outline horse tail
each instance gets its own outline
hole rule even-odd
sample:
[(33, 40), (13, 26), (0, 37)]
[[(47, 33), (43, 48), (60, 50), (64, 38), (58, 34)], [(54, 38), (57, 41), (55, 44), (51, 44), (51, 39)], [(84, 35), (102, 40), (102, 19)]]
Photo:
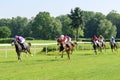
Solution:
[(30, 41), (29, 43), (28, 43), (30, 47), (31, 45)]

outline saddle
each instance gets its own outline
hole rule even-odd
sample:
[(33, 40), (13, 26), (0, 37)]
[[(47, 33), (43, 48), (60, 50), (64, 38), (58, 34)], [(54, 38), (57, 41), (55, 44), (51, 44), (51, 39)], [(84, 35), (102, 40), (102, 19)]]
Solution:
[(22, 50), (26, 50), (26, 46), (24, 42), (23, 44), (19, 42), (18, 42), (22, 48)]

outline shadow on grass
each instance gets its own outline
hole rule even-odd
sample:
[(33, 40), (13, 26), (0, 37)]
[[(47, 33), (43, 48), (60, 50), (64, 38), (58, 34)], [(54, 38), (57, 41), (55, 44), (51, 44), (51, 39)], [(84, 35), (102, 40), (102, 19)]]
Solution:
[(0, 61), (0, 63), (15, 63), (19, 61), (17, 61)]

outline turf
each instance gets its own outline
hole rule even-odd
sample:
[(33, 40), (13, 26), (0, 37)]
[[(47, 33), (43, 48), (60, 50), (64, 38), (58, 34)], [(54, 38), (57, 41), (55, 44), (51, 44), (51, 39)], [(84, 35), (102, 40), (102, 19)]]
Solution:
[[(39, 50), (36, 51), (36, 55), (35, 53), (34, 56), (31, 56), (26, 54), (22, 54), (22, 61), (18, 62), (17, 60), (17, 56), (14, 50), (8, 50), (7, 55), (6, 57), (6, 52), (2, 50), (1, 52), (0, 50), (0, 80), (120, 80), (120, 58), (119, 49), (118, 52), (113, 52), (112, 54), (111, 50), (107, 50), (105, 53), (103, 50), (103, 53), (99, 53), (96, 55), (95, 55), (93, 50), (86, 50), (74, 51), (72, 55), (71, 56), (71, 60), (68, 60), (66, 55), (64, 52), (64, 56), (62, 59), (59, 55), (57, 59), (55, 59), (55, 54), (58, 52), (51, 52), (47, 54), (47, 55), (43, 53), (39, 53)], [(33, 49), (32, 52), (34, 52)]]

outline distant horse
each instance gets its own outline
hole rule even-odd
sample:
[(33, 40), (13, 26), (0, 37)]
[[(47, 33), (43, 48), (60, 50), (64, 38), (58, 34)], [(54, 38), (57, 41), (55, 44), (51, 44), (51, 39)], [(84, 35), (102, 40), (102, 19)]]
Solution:
[(96, 44), (93, 40), (93, 47), (95, 54), (97, 54), (97, 50), (101, 52), (102, 52), (102, 50), (103, 48), (106, 52), (106, 46), (105, 42), (103, 43), (99, 42), (99, 44)]
[[(77, 42), (71, 43), (73, 42), (69, 42), (65, 43), (63, 42), (58, 44), (60, 44), (59, 52), (62, 52), (61, 58), (63, 58), (63, 53), (66, 52), (68, 57), (69, 60), (70, 58), (70, 52), (72, 55), (72, 53), (74, 49), (75, 45), (77, 45)], [(59, 37), (57, 41), (59, 42), (60, 38), (59, 40)], [(57, 56), (56, 55), (56, 57), (57, 57)]]
[(116, 50), (116, 52), (118, 47), (117, 43), (114, 43), (110, 41), (110, 45), (112, 52)]
[[(21, 56), (20, 58), (21, 52), (23, 52), (27, 53), (27, 51), (30, 55), (31, 53), (30, 48), (31, 47), (31, 43), (25, 43), (25, 45), (26, 49), (23, 50), (21, 46), (16, 39), (12, 40), (12, 46), (15, 45), (16, 52), (18, 57), (18, 60), (21, 60)], [(31, 56), (32, 56), (33, 55), (31, 55)]]

